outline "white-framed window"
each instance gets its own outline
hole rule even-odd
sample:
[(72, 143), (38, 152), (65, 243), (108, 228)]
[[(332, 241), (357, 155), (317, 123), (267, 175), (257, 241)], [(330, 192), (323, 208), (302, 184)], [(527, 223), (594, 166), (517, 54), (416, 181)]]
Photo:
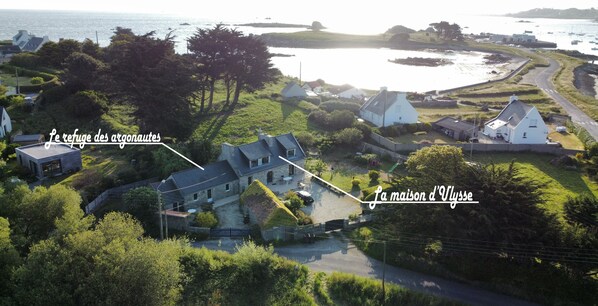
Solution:
[(250, 163), (250, 168), (253, 168), (258, 166), (259, 165), (259, 161), (257, 160), (251, 160)]
[(262, 165), (266, 164), (269, 164), (270, 160), (270, 156), (266, 156), (268, 157), (264, 157), (261, 159), (261, 163)]
[(193, 199), (196, 200), (198, 199), (198, 194), (196, 193), (193, 194)]
[(228, 192), (230, 191), (230, 184), (226, 184), (225, 187), (225, 191)]
[(527, 138), (527, 134), (525, 131), (523, 134), (523, 138)]
[(287, 150), (287, 157), (295, 157), (296, 153), (295, 149), (289, 149), (291, 150)]

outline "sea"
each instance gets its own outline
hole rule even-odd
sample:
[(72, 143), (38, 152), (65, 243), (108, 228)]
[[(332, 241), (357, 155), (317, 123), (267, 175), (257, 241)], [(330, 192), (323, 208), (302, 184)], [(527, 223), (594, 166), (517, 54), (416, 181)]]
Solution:
[[(366, 89), (377, 89), (384, 86), (392, 90), (413, 91), (441, 90), (489, 80), (497, 77), (496, 73), (505, 74), (509, 69), (503, 65), (485, 65), (482, 52), (458, 52), (450, 53), (427, 51), (410, 51), (366, 48), (358, 49), (328, 49), (320, 50), (297, 48), (271, 48), (272, 53), (291, 55), (290, 57), (273, 57), (273, 65), (286, 75), (298, 77), (305, 81), (322, 79), (331, 84), (347, 84)], [(70, 38), (81, 41), (87, 38), (97, 42), (102, 46), (108, 45), (114, 30), (117, 26), (130, 28), (139, 35), (154, 31), (159, 38), (171, 33), (176, 36), (176, 52), (181, 53), (187, 52), (185, 41), (199, 28), (213, 27), (217, 22), (236, 28), (246, 34), (260, 34), (270, 32), (293, 32), (301, 30), (296, 28), (261, 28), (244, 26), (240, 24), (255, 22), (272, 22), (309, 24), (313, 21), (306, 17), (289, 15), (284, 17), (257, 16), (239, 17), (229, 20), (221, 16), (216, 17), (174, 14), (146, 14), (102, 12), (21, 10), (0, 10), (0, 40), (9, 40), (20, 30), (27, 30), (38, 36), (47, 35), (53, 41)], [(448, 18), (440, 16), (418, 16), (404, 15), (399, 18), (369, 18), (365, 15), (358, 20), (333, 16), (319, 20), (331, 32), (368, 35), (382, 33), (392, 26), (400, 24), (417, 30), (427, 28), (431, 22), (442, 20), (458, 23), (466, 34), (492, 33), (501, 34), (531, 33), (540, 40), (556, 42), (559, 49), (576, 50), (588, 54), (598, 54), (598, 37), (598, 23), (589, 20), (529, 19), (482, 15), (454, 14)], [(452, 61), (452, 65), (437, 67), (422, 67), (399, 65), (388, 61), (393, 59), (406, 57), (425, 57), (446, 58)], [(575, 39), (578, 44), (571, 44)]]

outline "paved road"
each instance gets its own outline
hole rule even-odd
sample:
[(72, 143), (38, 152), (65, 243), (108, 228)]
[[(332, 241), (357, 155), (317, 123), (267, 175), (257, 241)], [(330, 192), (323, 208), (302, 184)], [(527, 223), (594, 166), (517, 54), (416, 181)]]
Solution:
[(552, 81), (552, 77), (560, 67), (559, 63), (556, 60), (546, 57), (550, 64), (550, 67), (538, 67), (534, 68), (534, 77), (530, 80), (533, 84), (541, 89), (559, 104), (563, 107), (563, 108), (571, 117), (572, 121), (584, 127), (594, 139), (598, 140), (598, 123), (569, 101), (560, 95), (556, 90)]
[[(350, 273), (366, 277), (382, 279), (383, 262), (368, 257), (345, 238), (331, 238), (318, 241), (313, 244), (301, 244), (289, 246), (275, 247), (275, 253), (306, 265), (311, 269), (316, 271), (331, 272), (336, 271)], [(408, 270), (386, 265), (386, 280), (414, 290), (430, 293), (474, 305), (536, 305), (531, 303), (507, 296), (495, 293), (457, 282)], [(197, 247), (205, 246), (210, 249), (223, 250), (230, 252), (234, 252), (236, 244), (241, 240), (224, 239), (220, 241), (205, 241), (193, 243)]]

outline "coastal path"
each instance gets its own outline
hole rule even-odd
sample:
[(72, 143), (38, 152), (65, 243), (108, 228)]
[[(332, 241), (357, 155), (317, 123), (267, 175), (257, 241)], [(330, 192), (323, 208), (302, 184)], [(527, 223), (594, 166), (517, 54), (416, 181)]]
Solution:
[(585, 128), (592, 137), (596, 140), (598, 140), (598, 123), (572, 103), (559, 94), (556, 90), (552, 80), (553, 75), (557, 72), (560, 67), (559, 63), (555, 60), (551, 58), (545, 57), (549, 63), (549, 67), (537, 67), (530, 71), (531, 75), (528, 79), (528, 81), (542, 90), (560, 105), (561, 105), (566, 112), (571, 117), (571, 121)]

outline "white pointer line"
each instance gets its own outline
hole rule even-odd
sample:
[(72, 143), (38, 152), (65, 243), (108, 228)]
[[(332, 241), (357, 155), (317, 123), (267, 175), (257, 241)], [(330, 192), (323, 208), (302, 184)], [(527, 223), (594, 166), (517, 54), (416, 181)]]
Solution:
[[(332, 184), (292, 162), (280, 156), (279, 157), (280, 159), (309, 174), (328, 185), (348, 196), (354, 199), (362, 204), (419, 204), (452, 204), (456, 201), (424, 201), (426, 202), (419, 201), (363, 201), (347, 192)], [(465, 201), (463, 202), (458, 202), (458, 204), (479, 204), (479, 201)]]
[(122, 149), (123, 145), (161, 145), (167, 148), (181, 157), (193, 165), (202, 170), (205, 169), (199, 165), (180, 153), (175, 150), (169, 146), (162, 142), (143, 142), (139, 143), (135, 142), (117, 142), (119, 143), (111, 142), (105, 142), (107, 143), (99, 142), (87, 142), (75, 143), (77, 142), (70, 143), (58, 142), (55, 141), (51, 142), (45, 142), (45, 146), (47, 150), (52, 144), (64, 144), (69, 145), (72, 147), (75, 145), (79, 146), (92, 145), (119, 145)]

